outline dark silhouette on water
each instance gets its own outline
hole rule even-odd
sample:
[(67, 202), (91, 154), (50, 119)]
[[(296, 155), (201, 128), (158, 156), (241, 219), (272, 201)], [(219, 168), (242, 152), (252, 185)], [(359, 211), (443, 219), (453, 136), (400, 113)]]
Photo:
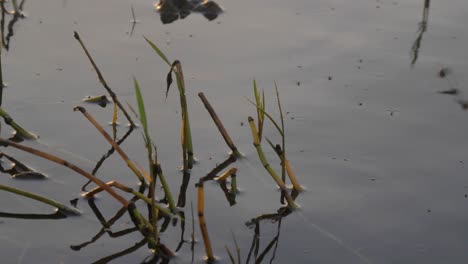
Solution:
[(214, 1), (200, 0), (160, 0), (155, 6), (157, 10), (160, 14), (161, 20), (164, 24), (172, 23), (178, 19), (183, 19), (189, 15), (193, 12), (200, 13), (206, 18), (211, 21), (217, 18), (219, 14), (223, 13), (223, 9)]
[(412, 58), (411, 63), (412, 67), (414, 66), (419, 56), (419, 50), (421, 46), (422, 39), (424, 34), (427, 30), (429, 14), (430, 2), (430, 0), (424, 0), (424, 6), (422, 20), (419, 24), (418, 35), (418, 36), (414, 42), (411, 50)]

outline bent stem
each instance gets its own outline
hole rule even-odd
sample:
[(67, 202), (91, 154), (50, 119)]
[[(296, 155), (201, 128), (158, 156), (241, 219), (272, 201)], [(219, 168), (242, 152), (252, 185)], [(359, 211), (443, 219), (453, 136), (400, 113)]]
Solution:
[(80, 211), (76, 209), (68, 207), (60, 203), (42, 196), (22, 190), (15, 188), (3, 185), (0, 185), (0, 190), (2, 190), (13, 193), (44, 203), (52, 206), (56, 208), (61, 212), (67, 215), (81, 215)]

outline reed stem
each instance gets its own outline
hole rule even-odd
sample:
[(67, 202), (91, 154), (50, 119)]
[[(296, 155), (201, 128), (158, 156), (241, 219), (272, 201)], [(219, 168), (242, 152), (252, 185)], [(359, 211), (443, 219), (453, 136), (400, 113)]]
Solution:
[(264, 154), (262, 147), (261, 147), (257, 129), (255, 125), (254, 120), (253, 118), (249, 116), (248, 121), (250, 125), (253, 139), (253, 143), (257, 151), (259, 158), (261, 162), (264, 167), (272, 177), (277, 184), (278, 186), (284, 194), (290, 208), (297, 208), (297, 206), (288, 191), (284, 183), (281, 179), (280, 177), (273, 169), (269, 164)]
[(37, 139), (37, 135), (32, 134), (34, 133), (29, 132), (16, 123), (11, 117), (4, 109), (0, 107), (0, 116), (4, 118), (5, 123), (13, 128), (18, 134), (20, 136), (25, 139), (29, 139), (33, 140)]
[(197, 210), (198, 212), (199, 224), (202, 235), (208, 262), (212, 262), (215, 261), (208, 232), (205, 218), (204, 213), (204, 189), (203, 182), (201, 179), (198, 184), (198, 205)]
[(108, 85), (103, 76), (97, 65), (94, 61), (88, 50), (85, 45), (78, 33), (75, 30), (74, 34), (74, 38), (78, 41), (93, 67), (96, 72), (97, 75), (100, 82), (111, 97), (114, 103), (117, 104), (121, 111), (122, 111), (132, 127), (136, 127), (136, 126), (132, 119), (118, 99), (116, 95), (111, 89)]
[(86, 110), (84, 107), (78, 106), (74, 108), (74, 111), (79, 111), (87, 118), (112, 146), (126, 163), (127, 165), (130, 169), (137, 177), (141, 182), (142, 184), (146, 184), (144, 175), (146, 175), (146, 179), (150, 182), (151, 182), (151, 178), (149, 178), (147, 173), (142, 173), (136, 166), (129, 158), (120, 147), (102, 127)]
[(33, 148), (22, 145), (6, 139), (0, 138), (0, 144), (13, 147), (20, 150), (24, 151), (51, 161), (64, 166), (80, 174), (88, 179), (92, 181), (112, 196), (123, 205), (126, 207), (128, 206), (128, 201), (118, 194), (104, 183), (104, 182), (77, 166), (71, 163), (51, 154), (43, 152)]
[(213, 108), (205, 96), (201, 91), (198, 95), (202, 101), (205, 107), (209, 113), (212, 118), (218, 129), (222, 135), (226, 143), (232, 151), (237, 158), (241, 158), (242, 156), (235, 145), (227, 132), (218, 116)]
[(56, 208), (61, 212), (67, 215), (81, 215), (81, 212), (77, 209), (72, 208), (64, 205), (60, 203), (42, 196), (22, 190), (15, 188), (3, 185), (0, 185), (0, 190), (2, 190), (13, 193), (44, 203), (52, 206)]

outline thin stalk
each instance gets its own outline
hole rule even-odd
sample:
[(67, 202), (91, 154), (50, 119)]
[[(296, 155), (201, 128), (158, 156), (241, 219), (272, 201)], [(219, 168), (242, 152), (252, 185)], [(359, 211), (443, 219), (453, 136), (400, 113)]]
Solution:
[(0, 185), (0, 190), (2, 190), (6, 191), (32, 199), (52, 206), (56, 208), (61, 212), (70, 215), (80, 215), (81, 213), (79, 210), (72, 208), (66, 206), (60, 203), (42, 196), (22, 190), (7, 186), (3, 185)]
[[(114, 187), (119, 189), (125, 192), (130, 193), (142, 200), (148, 205), (152, 205), (152, 199), (149, 198), (143, 194), (125, 185), (120, 183), (117, 181), (112, 181), (105, 183), (108, 187)], [(83, 193), (83, 197), (88, 198), (94, 197), (99, 192), (103, 191), (102, 187), (98, 186), (89, 191), (84, 194)], [(163, 207), (158, 204), (155, 204), (155, 207), (165, 215), (172, 218), (173, 214), (167, 208)]]
[(194, 156), (192, 140), (190, 125), (189, 118), (188, 108), (187, 104), (185, 90), (186, 92), (184, 77), (182, 67), (180, 61), (176, 60), (173, 64), (176, 70), (175, 70), (178, 88), (180, 96), (180, 101), (182, 110), (183, 134), (183, 142), (187, 151), (187, 161), (188, 169), (192, 169), (194, 161)]
[(168, 200), (169, 208), (170, 208), (172, 212), (176, 212), (176, 206), (167, 182), (162, 170), (162, 169), (159, 163), (158, 163), (154, 166), (156, 166), (157, 174), (158, 174), (161, 181), (161, 184), (165, 192), (166, 199)]
[(112, 124), (113, 140), (116, 141), (117, 141), (117, 129), (118, 121), (117, 123), (118, 117), (117, 105), (115, 104), (113, 104), (113, 116), (111, 126)]
[(237, 158), (241, 158), (242, 156), (235, 145), (227, 132), (218, 116), (213, 108), (205, 96), (201, 91), (199, 94), (198, 94), (204, 105), (207, 110), (212, 118), (218, 129), (222, 135), (226, 143), (232, 151), (236, 156)]
[(151, 234), (154, 232), (153, 228), (150, 224), (140, 213), (133, 202), (131, 202), (128, 207), (127, 210), (129, 214), (132, 221), (139, 230), (142, 235), (148, 240), (148, 244), (151, 249), (157, 249), (158, 245), (158, 243), (153, 237)]
[(101, 72), (94, 61), (89, 52), (78, 33), (75, 30), (74, 35), (74, 37), (80, 44), (85, 53), (97, 74), (99, 80), (105, 89), (111, 97), (114, 103), (117, 104), (121, 111), (122, 111), (132, 127), (136, 127), (136, 126), (132, 119), (118, 99), (116, 95), (111, 89), (108, 85), (103, 76)]
[(29, 132), (16, 123), (8, 114), (4, 109), (0, 107), (0, 116), (4, 118), (5, 123), (12, 127), (18, 134), (20, 136), (25, 139), (30, 139), (34, 140), (37, 139), (37, 135), (32, 134), (34, 133)]
[(205, 218), (204, 213), (204, 191), (203, 182), (201, 179), (198, 185), (198, 206), (197, 210), (198, 212), (199, 224), (202, 235), (208, 262), (212, 262), (215, 261), (208, 232)]
[(124, 206), (128, 206), (128, 202), (123, 197), (119, 195), (102, 181), (79, 167), (71, 163), (51, 154), (46, 153), (33, 148), (22, 145), (6, 139), (0, 138), (0, 144), (13, 147), (32, 154), (64, 166), (78, 173), (92, 181), (112, 196)]
[(147, 197), (151, 200), (151, 204), (149, 207), (150, 212), (149, 215), (149, 219), (153, 227), (154, 233), (152, 234), (154, 240), (158, 241), (157, 226), (157, 217), (158, 211), (156, 208), (155, 194), (156, 178), (156, 174), (154, 169), (156, 162), (156, 153), (153, 157), (153, 150), (150, 136), (149, 135), (146, 113), (143, 97), (140, 90), (139, 85), (135, 77), (133, 79), (139, 113), (139, 118), (143, 127), (143, 138), (145, 143), (145, 147), (147, 151), (147, 155), (151, 181), (149, 183), (149, 192)]
[(148, 174), (138, 170), (136, 166), (129, 158), (115, 141), (113, 141), (111, 137), (94, 118), (88, 113), (84, 107), (78, 106), (74, 108), (74, 111), (80, 111), (95, 127), (104, 137), (112, 146), (119, 154), (124, 161), (125, 161), (127, 165), (130, 169), (138, 178), (142, 183), (142, 184), (146, 184), (144, 175), (146, 175), (148, 182), (151, 182), (151, 179), (147, 176)]
[(248, 121), (250, 125), (253, 139), (253, 143), (257, 151), (260, 160), (265, 169), (267, 170), (277, 184), (278, 186), (284, 194), (290, 208), (297, 208), (297, 206), (288, 191), (284, 183), (281, 179), (280, 177), (273, 169), (269, 164), (264, 154), (262, 147), (261, 147), (257, 129), (255, 125), (254, 120), (253, 118), (249, 116)]
[[(182, 119), (182, 142), (184, 165), (184, 169), (192, 169), (194, 161), (194, 156), (190, 125), (189, 121), (187, 104), (185, 94), (185, 83), (183, 75), (182, 67), (180, 61), (176, 60), (171, 64), (167, 57), (154, 43), (144, 36), (144, 37), (147, 42), (158, 55), (161, 59), (169, 65), (171, 69), (168, 76), (168, 89), (169, 89), (170, 82), (172, 82), (172, 78), (169, 77), (173, 69), (175, 68), (178, 89), (179, 89), (181, 107)], [(166, 96), (167, 98), (167, 95), (168, 90), (167, 89)], [(169, 79), (171, 80), (169, 83)]]
[[(283, 182), (286, 182), (286, 169), (284, 161), (286, 160), (286, 151), (285, 140), (286, 136), (285, 133), (284, 118), (278, 89), (276, 82), (275, 81), (275, 86), (277, 101), (279, 111), (280, 115), (281, 126), (281, 130), (283, 133), (281, 139), (282, 137), (282, 151), (280, 155), (281, 163), (281, 177)], [(293, 183), (294, 187), (297, 187), (294, 185)]]

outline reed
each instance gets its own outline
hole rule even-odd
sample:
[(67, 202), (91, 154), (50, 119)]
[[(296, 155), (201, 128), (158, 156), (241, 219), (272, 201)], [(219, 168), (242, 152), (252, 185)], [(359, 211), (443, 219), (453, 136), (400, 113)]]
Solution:
[(214, 262), (215, 260), (208, 232), (207, 227), (206, 221), (204, 213), (204, 204), (205, 200), (204, 193), (203, 179), (202, 177), (197, 185), (198, 186), (197, 190), (198, 204), (197, 209), (198, 213), (199, 225), (201, 232), (205, 248), (207, 262)]
[(127, 200), (122, 197), (109, 187), (102, 181), (79, 167), (65, 160), (51, 154), (43, 152), (34, 148), (22, 145), (12, 141), (0, 138), (0, 144), (13, 147), (15, 148), (29, 153), (56, 163), (66, 167), (74, 171), (92, 181), (112, 196), (119, 202), (126, 207), (128, 206)]
[(222, 135), (226, 143), (237, 158), (241, 158), (242, 156), (233, 142), (231, 138), (227, 132), (218, 116), (206, 97), (205, 96), (201, 91), (199, 94), (198, 94), (204, 105), (207, 110), (212, 118), (219, 131)]
[(82, 113), (95, 127), (112, 146), (117, 152), (125, 162), (132, 172), (135, 174), (142, 184), (146, 184), (145, 178), (150, 182), (151, 182), (151, 178), (150, 177), (146, 172), (142, 171), (139, 170), (135, 164), (129, 158), (125, 153), (120, 147), (102, 127), (86, 110), (84, 107), (78, 106), (74, 108), (74, 111), (78, 111)]
[(0, 190), (6, 191), (9, 192), (29, 198), (43, 203), (47, 204), (56, 208), (62, 213), (66, 215), (81, 215), (81, 211), (77, 209), (69, 207), (61, 203), (55, 201), (46, 197), (23, 190), (11, 187), (4, 185), (0, 185)]
[[(171, 213), (171, 211), (166, 208), (161, 206), (161, 205), (154, 203), (154, 206), (153, 203), (154, 199), (151, 199), (144, 195), (144, 194), (137, 191), (117, 181), (111, 181), (106, 183), (107, 186), (117, 188), (125, 192), (130, 193), (134, 195), (143, 201), (147, 204), (153, 206), (163, 213), (166, 216), (171, 217), (175, 216)], [(95, 196), (95, 195), (104, 190), (101, 186), (99, 186), (83, 194), (83, 197), (88, 198), (88, 199)]]
[(249, 124), (251, 128), (251, 132), (252, 134), (254, 147), (256, 148), (259, 158), (261, 162), (264, 167), (272, 177), (280, 189), (284, 194), (287, 201), (289, 207), (293, 208), (297, 208), (297, 206), (294, 201), (290, 194), (289, 194), (285, 184), (281, 179), (279, 175), (275, 172), (268, 162), (265, 155), (262, 147), (260, 143), (260, 140), (258, 135), (258, 131), (255, 125), (254, 120), (253, 118), (249, 116), (248, 119)]
[[(247, 100), (256, 107), (257, 111), (257, 115), (263, 120), (266, 116), (274, 126), (281, 137), (282, 144), (278, 148), (271, 143), (267, 138), (268, 143), (269, 143), (278, 155), (281, 161), (281, 178), (284, 183), (285, 181), (286, 172), (292, 184), (294, 189), (298, 192), (304, 191), (302, 187), (299, 183), (293, 171), (289, 161), (286, 157), (286, 140), (284, 118), (283, 112), (278, 89), (276, 82), (275, 81), (275, 86), (277, 102), (278, 107), (280, 115), (280, 120), (281, 126), (277, 123), (273, 117), (265, 111), (265, 103), (264, 94), (262, 97), (262, 101), (260, 101), (260, 97), (256, 87), (256, 84), (254, 80), (254, 91), (256, 102), (254, 102), (248, 99)], [(261, 138), (260, 127), (258, 131), (259, 142), (261, 142)], [(263, 121), (258, 123), (263, 126)]]
[(114, 93), (105, 80), (102, 74), (97, 65), (94, 61), (92, 57), (81, 38), (77, 32), (75, 30), (74, 34), (74, 38), (78, 41), (82, 48), (97, 74), (99, 80), (112, 99), (114, 103), (118, 106), (125, 116), (129, 122), (132, 127), (135, 127), (135, 124), (130, 116), (118, 99), (116, 94)]
[(180, 61), (176, 60), (171, 64), (166, 55), (150, 40), (148, 38), (144, 37), (147, 42), (158, 55), (164, 61), (170, 66), (170, 70), (167, 76), (167, 82), (166, 99), (168, 94), (172, 80), (172, 72), (174, 72), (176, 76), (176, 81), (179, 92), (181, 109), (182, 121), (182, 129), (181, 127), (182, 134), (181, 138), (183, 154), (184, 166), (184, 170), (188, 170), (193, 167), (194, 159), (194, 155), (192, 139), (186, 96), (186, 89), (184, 77), (182, 67)]
[(13, 119), (4, 109), (0, 107), (0, 115), (4, 120), (6, 124), (10, 126), (16, 131), (17, 135), (21, 137), (22, 138), (27, 139), (34, 140), (38, 138), (38, 136), (30, 132), (23, 128), (13, 120)]

